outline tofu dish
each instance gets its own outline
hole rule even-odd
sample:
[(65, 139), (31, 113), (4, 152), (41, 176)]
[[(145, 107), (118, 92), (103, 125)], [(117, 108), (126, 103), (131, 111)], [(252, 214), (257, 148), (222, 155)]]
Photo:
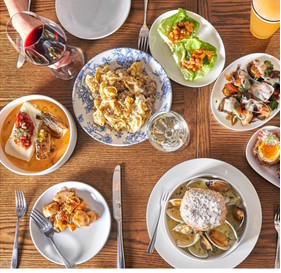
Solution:
[(69, 140), (69, 127), (67, 118), (62, 110), (56, 105), (50, 102), (44, 101), (33, 101), (29, 102), (26, 102), (12, 110), (6, 119), (1, 134), (1, 144), (9, 160), (16, 166), (22, 169), (33, 171), (40, 171), (48, 168), (53, 165), (59, 160), (66, 150)]
[(280, 97), (280, 70), (275, 70), (271, 62), (267, 60), (264, 61), (256, 60), (247, 63), (247, 69), (242, 69), (240, 65), (238, 65), (236, 70), (226, 76), (227, 82), (224, 86), (222, 92), (224, 96), (219, 105), (218, 110), (227, 114), (227, 118), (233, 126), (239, 121), (244, 127), (258, 120), (265, 120), (269, 118), (273, 110), (278, 109)]

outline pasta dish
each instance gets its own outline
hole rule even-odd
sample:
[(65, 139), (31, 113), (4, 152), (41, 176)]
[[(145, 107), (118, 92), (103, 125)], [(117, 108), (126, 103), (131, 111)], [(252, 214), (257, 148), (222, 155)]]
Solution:
[(109, 66), (99, 67), (97, 68), (94, 76), (87, 75), (86, 80), (86, 84), (89, 88), (91, 93), (91, 98), (94, 102), (94, 110), (93, 117), (94, 123), (100, 126), (108, 125), (109, 126), (117, 131), (124, 129), (133, 132), (139, 131), (145, 121), (151, 117), (154, 107), (156, 86), (156, 82), (149, 76), (143, 73), (143, 70), (141, 62), (134, 62), (129, 69), (119, 68), (111, 70)]

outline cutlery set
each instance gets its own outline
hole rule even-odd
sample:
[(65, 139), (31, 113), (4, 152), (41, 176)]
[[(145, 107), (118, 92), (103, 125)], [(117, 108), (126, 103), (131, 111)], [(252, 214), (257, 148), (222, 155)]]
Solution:
[[(11, 264), (11, 268), (18, 268), (18, 237), (19, 225), (22, 218), (26, 214), (32, 219), (39, 229), (50, 241), (53, 247), (59, 256), (66, 268), (73, 268), (74, 265), (66, 259), (66, 258), (61, 252), (54, 239), (54, 234), (55, 232), (52, 224), (50, 220), (44, 216), (41, 212), (36, 209), (32, 209), (30, 213), (26, 213), (27, 211), (27, 207), (25, 198), (23, 190), (15, 190), (15, 199), (17, 220), (14, 244)], [(112, 190), (113, 216), (117, 223), (117, 268), (125, 268), (125, 260), (123, 243), (122, 228), (122, 213), (121, 190), (121, 166), (117, 165), (113, 172)], [(95, 201), (95, 196), (91, 195)]]

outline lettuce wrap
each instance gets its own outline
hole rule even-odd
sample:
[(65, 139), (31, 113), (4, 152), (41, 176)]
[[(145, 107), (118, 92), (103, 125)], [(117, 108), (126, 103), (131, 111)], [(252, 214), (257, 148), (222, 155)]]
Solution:
[(192, 32), (190, 36), (191, 37), (196, 33), (200, 25), (200, 23), (192, 18), (188, 16), (186, 10), (179, 8), (177, 13), (167, 18), (162, 20), (157, 30), (162, 39), (167, 43), (173, 53), (174, 49), (174, 45), (172, 41), (168, 38), (168, 35), (176, 24), (179, 22), (190, 22), (194, 24), (194, 27)]
[[(182, 42), (177, 42), (175, 45), (173, 56), (176, 62), (180, 68), (183, 75), (186, 80), (190, 80), (192, 81), (197, 79), (202, 78), (212, 69), (216, 61), (217, 57), (217, 52), (216, 48), (212, 45), (208, 43), (203, 41), (196, 37), (191, 38), (180, 41)], [(207, 50), (212, 52), (213, 50), (214, 54), (209, 61), (207, 55), (203, 60), (203, 66), (198, 70), (194, 72), (194, 71), (186, 69), (187, 68), (182, 68), (182, 62), (184, 59), (188, 61), (193, 52), (199, 49)]]

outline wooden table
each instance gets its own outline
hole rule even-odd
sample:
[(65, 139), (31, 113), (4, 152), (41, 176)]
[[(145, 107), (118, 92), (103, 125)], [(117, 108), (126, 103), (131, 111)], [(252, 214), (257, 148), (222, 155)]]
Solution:
[[(164, 173), (177, 164), (190, 159), (205, 157), (226, 161), (242, 171), (252, 182), (260, 198), (262, 206), (262, 230), (258, 241), (253, 251), (238, 267), (243, 268), (272, 268), (274, 264), (276, 244), (276, 234), (273, 224), (274, 207), (279, 203), (279, 189), (268, 182), (256, 173), (248, 164), (245, 157), (245, 147), (254, 131), (238, 133), (222, 128), (210, 113), (210, 96), (213, 84), (203, 88), (187, 88), (172, 81), (173, 95), (172, 109), (182, 115), (188, 123), (191, 131), (191, 141), (187, 149), (177, 154), (165, 154), (154, 149), (147, 141), (131, 147), (121, 148), (107, 146), (90, 138), (77, 123), (78, 139), (76, 148), (70, 160), (60, 169), (48, 175), (37, 177), (27, 177), (14, 174), (1, 165), (0, 170), (0, 197), (1, 201), (0, 220), (0, 267), (9, 268), (12, 251), (16, 221), (14, 197), (14, 189), (24, 189), (29, 211), (41, 193), (54, 184), (64, 181), (82, 181), (94, 187), (106, 198), (112, 213), (111, 183), (114, 167), (121, 163), (123, 167), (122, 187), (123, 203), (123, 229), (126, 266), (130, 268), (164, 268), (171, 267), (155, 252), (151, 255), (146, 253), (149, 240), (146, 225), (146, 206), (153, 187)], [(276, 33), (271, 39), (259, 40), (253, 37), (249, 30), (250, 1), (235, 0), (231, 1), (221, 0), (196, 0), (180, 1), (170, 0), (164, 1), (150, 0), (148, 11), (148, 23), (150, 27), (156, 18), (167, 11), (183, 7), (204, 17), (215, 27), (221, 36), (226, 50), (226, 66), (238, 58), (251, 53), (260, 52), (268, 53), (278, 58), (280, 53), (280, 32)], [(2, 0), (0, 6), (1, 17), (0, 32), (1, 45), (0, 58), (1, 63), (0, 72), (0, 107), (21, 96), (32, 94), (41, 94), (53, 97), (64, 105), (73, 113), (71, 97), (74, 80), (64, 81), (55, 79), (47, 68), (41, 68), (27, 62), (21, 70), (16, 69), (17, 54), (6, 37), (5, 30), (8, 14)], [(117, 47), (137, 47), (138, 33), (143, 21), (143, 0), (133, 0), (130, 13), (125, 23), (117, 32), (103, 39), (94, 41), (81, 40), (67, 33), (69, 43), (82, 48), (87, 61), (97, 54), (105, 50)], [(27, 216), (21, 222), (19, 236), (20, 268), (54, 268), (61, 267), (46, 260), (36, 249), (31, 240), (29, 229), (29, 220)], [(113, 220), (110, 236), (105, 246), (96, 257), (76, 267), (83, 268), (116, 268), (116, 224)], [(54, 1), (49, 0), (33, 2), (31, 9), (35, 12), (57, 22)], [(279, 115), (267, 124), (279, 126)]]

